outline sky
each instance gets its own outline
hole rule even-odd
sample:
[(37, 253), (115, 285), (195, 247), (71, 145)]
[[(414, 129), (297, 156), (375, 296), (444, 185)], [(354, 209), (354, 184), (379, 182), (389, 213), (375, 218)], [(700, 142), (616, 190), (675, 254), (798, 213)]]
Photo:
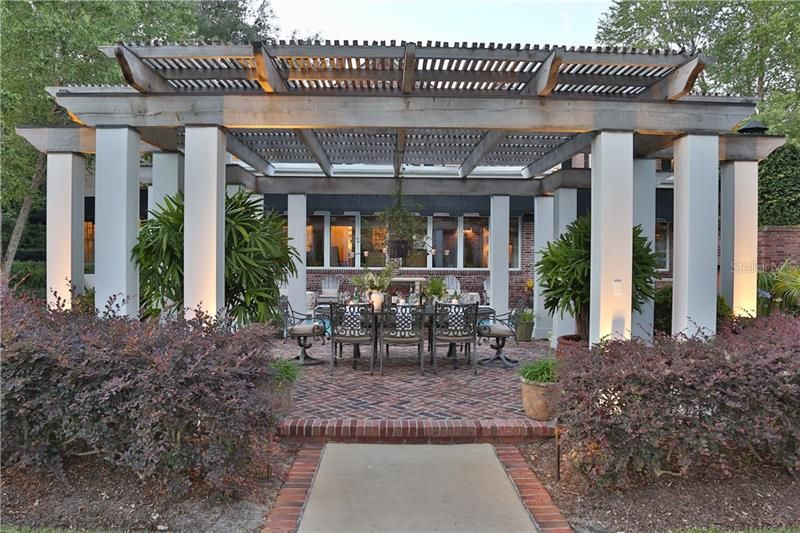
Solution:
[(300, 38), (320, 32), (322, 39), (422, 41), (520, 43), (525, 44), (594, 45), (598, 18), (612, 2), (602, 0), (564, 1), (512, 0), (272, 0), (273, 9), (279, 20), (282, 38), (288, 38), (292, 30), (297, 30)]

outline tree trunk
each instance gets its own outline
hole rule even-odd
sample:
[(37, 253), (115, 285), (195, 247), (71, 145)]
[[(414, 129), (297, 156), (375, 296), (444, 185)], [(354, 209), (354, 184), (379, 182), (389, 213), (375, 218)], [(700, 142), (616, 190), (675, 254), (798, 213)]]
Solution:
[(34, 199), (45, 177), (46, 154), (39, 153), (36, 160), (34, 172), (30, 187), (21, 205), (5, 254), (3, 264), (3, 279), (8, 280), (10, 276), (12, 267), (18, 247), (27, 224)]

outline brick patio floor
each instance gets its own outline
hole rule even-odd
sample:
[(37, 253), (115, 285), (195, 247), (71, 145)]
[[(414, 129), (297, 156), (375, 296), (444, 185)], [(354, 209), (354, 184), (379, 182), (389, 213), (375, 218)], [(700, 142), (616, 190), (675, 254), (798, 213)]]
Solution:
[[(443, 436), (447, 442), (498, 441), (549, 435), (552, 429), (546, 424), (528, 419), (522, 409), (519, 379), (516, 368), (480, 367), (477, 377), (459, 352), (459, 369), (453, 369), (451, 360), (444, 357), (445, 347), (439, 350), (439, 373), (434, 375), (427, 358), (425, 376), (420, 375), (415, 348), (392, 347), (389, 359), (385, 361), (385, 375), (369, 375), (366, 349), (357, 369), (352, 368), (352, 348), (345, 347), (345, 356), (330, 376), (328, 364), (304, 367), (295, 392), (294, 408), (282, 425), (281, 435), (303, 441), (348, 440), (362, 442), (427, 442)], [(505, 354), (522, 362), (545, 356), (550, 352), (547, 341), (534, 341), (508, 345)], [(329, 345), (314, 345), (309, 353), (320, 358), (329, 356)], [(477, 350), (478, 359), (492, 356), (495, 351), (483, 343)], [(282, 356), (291, 357), (297, 354), (297, 345), (281, 345)]]

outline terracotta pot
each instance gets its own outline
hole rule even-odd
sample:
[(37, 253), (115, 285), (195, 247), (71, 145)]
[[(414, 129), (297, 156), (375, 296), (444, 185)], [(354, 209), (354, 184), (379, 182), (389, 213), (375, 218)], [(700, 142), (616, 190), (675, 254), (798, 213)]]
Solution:
[(522, 401), (523, 407), (527, 416), (536, 420), (543, 421), (547, 421), (553, 418), (555, 410), (555, 402), (560, 390), (558, 383), (537, 383), (521, 378)]
[(565, 335), (558, 337), (557, 344), (555, 352), (555, 356), (557, 359), (562, 357), (571, 350), (585, 347), (586, 341), (582, 340), (580, 336), (575, 334), (570, 335)]
[(516, 331), (516, 337), (518, 341), (530, 341), (532, 337), (533, 329), (533, 322), (521, 323), (523, 322), (517, 324)]

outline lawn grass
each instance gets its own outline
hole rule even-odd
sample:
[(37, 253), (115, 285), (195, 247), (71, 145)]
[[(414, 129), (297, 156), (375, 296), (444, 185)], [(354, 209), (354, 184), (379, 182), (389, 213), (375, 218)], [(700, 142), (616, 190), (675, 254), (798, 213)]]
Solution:
[(712, 527), (710, 528), (692, 528), (676, 530), (673, 530), (673, 533), (800, 533), (800, 527), (787, 527), (765, 528), (746, 528), (742, 529), (732, 528), (720, 528)]

